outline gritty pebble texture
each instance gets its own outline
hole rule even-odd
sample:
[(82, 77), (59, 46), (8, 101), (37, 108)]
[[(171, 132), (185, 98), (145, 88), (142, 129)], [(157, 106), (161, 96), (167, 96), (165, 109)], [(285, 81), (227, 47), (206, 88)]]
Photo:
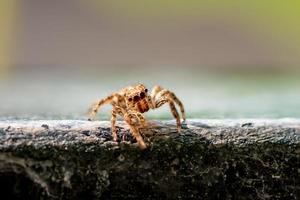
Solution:
[[(127, 125), (122, 122), (118, 122), (118, 132), (120, 141), (113, 143), (110, 131), (110, 122), (104, 121), (89, 122), (85, 121), (54, 120), (44, 121), (0, 121), (0, 183), (5, 195), (15, 199), (120, 199), (124, 198), (147, 199), (292, 199), (300, 199), (300, 120), (294, 119), (267, 120), (261, 119), (216, 120), (193, 119), (188, 121), (183, 127), (181, 134), (177, 134), (174, 121), (151, 121), (148, 127), (140, 131), (148, 145), (148, 149), (141, 151), (130, 134)], [(120, 140), (125, 137), (125, 141)]]

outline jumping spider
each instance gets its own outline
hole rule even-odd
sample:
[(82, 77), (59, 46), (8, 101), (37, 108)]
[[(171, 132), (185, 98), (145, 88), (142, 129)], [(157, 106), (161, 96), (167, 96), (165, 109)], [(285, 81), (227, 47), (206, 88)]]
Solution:
[(141, 149), (145, 149), (147, 147), (140, 133), (139, 132), (139, 128), (146, 126), (146, 120), (142, 113), (146, 112), (150, 109), (160, 108), (164, 103), (169, 103), (170, 108), (173, 115), (176, 119), (177, 124), (177, 128), (178, 134), (181, 130), (181, 120), (175, 105), (176, 103), (180, 108), (180, 109), (184, 122), (186, 118), (185, 115), (184, 107), (181, 101), (176, 97), (174, 93), (170, 91), (159, 86), (156, 86), (152, 89), (151, 94), (148, 94), (148, 90), (143, 84), (139, 84), (134, 86), (129, 86), (102, 99), (93, 104), (89, 111), (89, 120), (94, 119), (100, 107), (105, 104), (111, 104), (112, 106), (111, 128), (112, 132), (113, 140), (117, 142), (117, 136), (116, 121), (117, 115), (121, 115), (129, 126), (132, 134), (137, 141), (138, 144)]

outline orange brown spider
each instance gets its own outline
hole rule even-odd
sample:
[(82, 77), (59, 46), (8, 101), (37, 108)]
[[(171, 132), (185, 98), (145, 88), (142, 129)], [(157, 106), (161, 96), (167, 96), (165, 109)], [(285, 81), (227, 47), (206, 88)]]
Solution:
[(159, 86), (156, 86), (152, 89), (151, 94), (148, 94), (148, 90), (143, 84), (139, 84), (135, 86), (129, 86), (102, 99), (93, 104), (89, 111), (89, 120), (94, 119), (100, 107), (105, 104), (111, 104), (112, 106), (111, 128), (112, 132), (113, 140), (117, 142), (117, 136), (116, 121), (117, 115), (121, 115), (129, 126), (132, 134), (137, 141), (138, 144), (141, 149), (145, 149), (147, 147), (138, 129), (146, 126), (146, 120), (142, 113), (146, 112), (150, 109), (160, 108), (164, 103), (169, 103), (170, 108), (173, 115), (176, 119), (177, 124), (177, 128), (178, 134), (181, 130), (181, 120), (175, 105), (176, 103), (180, 108), (180, 109), (184, 122), (186, 118), (185, 115), (184, 107), (182, 103), (176, 96), (173, 92), (170, 91)]

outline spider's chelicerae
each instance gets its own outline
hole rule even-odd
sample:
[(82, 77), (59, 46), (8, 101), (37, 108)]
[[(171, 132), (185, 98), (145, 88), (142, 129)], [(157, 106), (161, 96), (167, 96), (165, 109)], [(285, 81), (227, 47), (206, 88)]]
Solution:
[(184, 122), (186, 118), (185, 115), (184, 107), (182, 103), (176, 96), (173, 92), (170, 91), (159, 86), (155, 86), (149, 95), (148, 90), (142, 83), (137, 85), (127, 87), (104, 98), (98, 101), (90, 108), (89, 113), (89, 120), (94, 119), (100, 107), (105, 104), (111, 104), (112, 106), (111, 128), (112, 134), (114, 141), (117, 141), (117, 136), (116, 121), (117, 115), (122, 116), (130, 128), (131, 133), (136, 139), (138, 144), (141, 149), (145, 149), (147, 147), (138, 129), (146, 126), (146, 120), (142, 113), (146, 112), (150, 109), (160, 108), (163, 104), (168, 103), (170, 107), (172, 114), (176, 118), (178, 134), (181, 130), (181, 120), (175, 105), (176, 103), (180, 108), (180, 109)]

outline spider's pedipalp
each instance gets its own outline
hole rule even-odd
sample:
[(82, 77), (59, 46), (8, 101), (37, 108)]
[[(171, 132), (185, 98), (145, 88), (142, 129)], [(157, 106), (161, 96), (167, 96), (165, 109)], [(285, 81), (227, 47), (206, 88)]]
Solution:
[(160, 86), (156, 85), (157, 86), (154, 86), (151, 92), (151, 95), (150, 95), (153, 102), (155, 102), (155, 100), (157, 96), (158, 93), (162, 90), (164, 89)]
[[(150, 108), (153, 109), (157, 108), (156, 106), (156, 102), (155, 104), (157, 95), (162, 89), (162, 87), (157, 85), (155, 86), (154, 86), (150, 94), (149, 96), (148, 94), (148, 100)], [(148, 93), (148, 90), (147, 91)]]

